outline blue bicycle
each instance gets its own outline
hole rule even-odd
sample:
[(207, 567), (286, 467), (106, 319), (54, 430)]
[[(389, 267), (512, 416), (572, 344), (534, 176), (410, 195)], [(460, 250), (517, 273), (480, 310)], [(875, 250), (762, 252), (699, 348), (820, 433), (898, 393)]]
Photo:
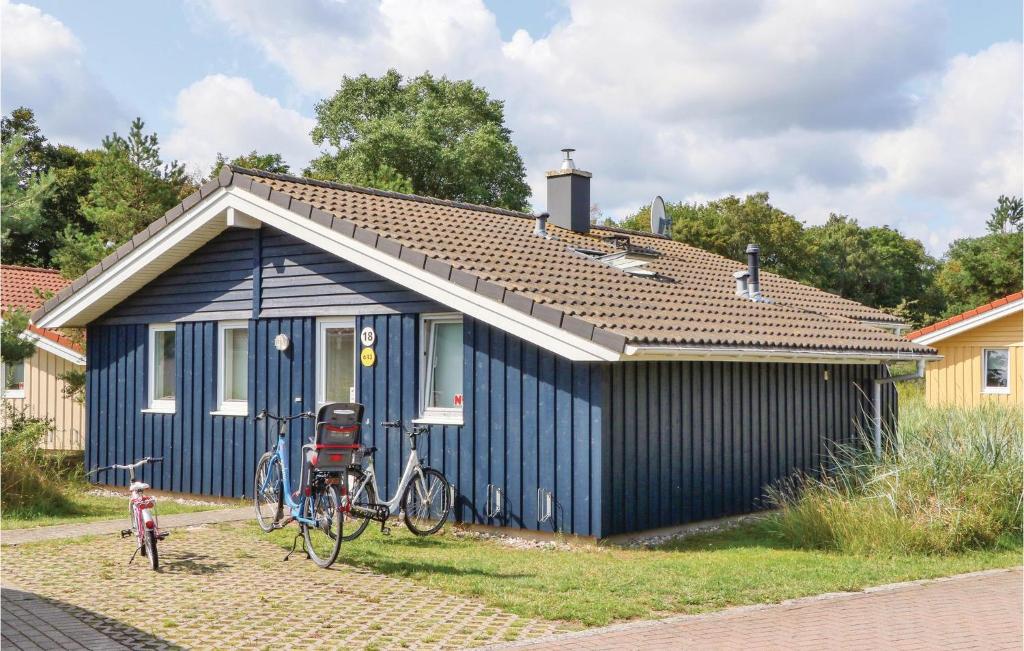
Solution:
[[(298, 522), (307, 554), (320, 568), (330, 567), (337, 558), (342, 540), (343, 519), (338, 486), (340, 479), (339, 474), (318, 468), (313, 445), (303, 446), (305, 462), (303, 466), (299, 490), (290, 491), (287, 436), (289, 422), (298, 419), (315, 419), (313, 412), (305, 412), (291, 416), (275, 416), (263, 410), (256, 417), (257, 422), (268, 418), (278, 423), (278, 438), (275, 450), (265, 453), (257, 464), (253, 496), (258, 524), (265, 533), (281, 528), (293, 521)], [(286, 517), (284, 511), (286, 505), (290, 514)]]

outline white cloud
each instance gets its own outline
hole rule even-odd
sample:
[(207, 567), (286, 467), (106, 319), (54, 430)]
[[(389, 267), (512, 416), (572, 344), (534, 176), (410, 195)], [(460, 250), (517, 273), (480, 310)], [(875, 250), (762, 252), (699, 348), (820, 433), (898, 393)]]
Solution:
[(82, 61), (83, 49), (77, 37), (60, 21), (32, 6), (1, 1), (0, 18), (3, 24), (3, 37), (0, 43), (0, 68), (3, 84), (0, 107), (4, 114), (19, 106), (27, 106), (34, 110), (41, 129), (50, 140), (82, 147), (94, 147), (118, 122), (127, 122), (125, 113), (111, 94), (87, 68)]
[(314, 120), (280, 104), (277, 99), (260, 94), (248, 79), (221, 75), (210, 75), (185, 88), (178, 94), (174, 114), (174, 127), (163, 143), (164, 158), (177, 158), (196, 172), (207, 174), (219, 152), (230, 158), (256, 150), (262, 153), (280, 153), (297, 173), (318, 153), (309, 136)]
[(868, 224), (894, 224), (925, 240), (936, 253), (955, 235), (980, 231), (996, 195), (1021, 192), (1021, 43), (1006, 43), (976, 55), (944, 60), (942, 53), (947, 18), (939, 4), (920, 0), (865, 0), (853, 3), (760, 0), (726, 3), (659, 0), (567, 0), (568, 16), (543, 36), (519, 31), (503, 42), (492, 15), (480, 0), (382, 0), (374, 4), (313, 0), (266, 22), (271, 0), (194, 0), (284, 70), (307, 97), (324, 97), (337, 88), (341, 75), (378, 74), (391, 66), (410, 76), (426, 71), (475, 81), (506, 102), (507, 121), (526, 162), (535, 206), (544, 206), (544, 170), (558, 165), (559, 147), (576, 146), (578, 164), (594, 172), (592, 195), (607, 213), (620, 216), (659, 193), (673, 200), (767, 190), (779, 205), (808, 222), (822, 222), (830, 211), (845, 212)]

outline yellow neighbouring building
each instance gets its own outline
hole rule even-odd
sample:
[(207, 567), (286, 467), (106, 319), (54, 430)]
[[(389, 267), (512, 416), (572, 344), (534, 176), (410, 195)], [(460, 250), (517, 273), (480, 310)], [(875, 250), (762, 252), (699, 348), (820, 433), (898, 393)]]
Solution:
[(927, 402), (931, 405), (949, 405), (974, 406), (989, 400), (1018, 405), (1024, 403), (1024, 311), (1024, 292), (1018, 292), (908, 334), (907, 338), (914, 342), (936, 348), (943, 359), (928, 364), (925, 373)]

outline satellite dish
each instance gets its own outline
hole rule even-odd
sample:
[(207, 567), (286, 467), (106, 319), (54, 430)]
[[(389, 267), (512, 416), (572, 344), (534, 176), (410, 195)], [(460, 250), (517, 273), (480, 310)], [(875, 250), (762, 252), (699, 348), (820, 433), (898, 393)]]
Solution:
[(669, 225), (669, 221), (666, 215), (664, 199), (660, 196), (656, 196), (652, 202), (651, 207), (651, 229), (653, 233), (660, 235), (667, 235)]

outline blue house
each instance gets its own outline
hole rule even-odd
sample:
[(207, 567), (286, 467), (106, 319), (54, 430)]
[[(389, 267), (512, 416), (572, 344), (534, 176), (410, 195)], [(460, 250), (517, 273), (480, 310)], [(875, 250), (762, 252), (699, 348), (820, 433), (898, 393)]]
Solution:
[[(433, 426), (422, 450), (427, 462), (445, 473), (456, 489), (454, 516), (459, 522), (602, 537), (759, 509), (765, 486), (796, 471), (815, 472), (836, 445), (857, 442), (859, 433), (893, 423), (896, 398), (885, 365), (889, 360), (928, 360), (935, 352), (896, 336), (901, 325), (893, 316), (760, 270), (755, 246), (747, 266), (657, 235), (590, 225), (590, 175), (568, 161), (548, 176), (548, 217), (229, 167), (41, 307), (32, 317), (39, 327), (87, 327), (87, 466), (98, 466), (154, 454), (168, 460), (143, 476), (156, 489), (232, 497), (249, 496), (255, 464), (273, 438), (253, 417), (261, 409), (290, 414), (336, 400), (365, 403), (364, 442), (378, 447), (377, 466), (389, 494), (397, 482), (407, 450), (405, 438), (380, 428), (381, 421), (399, 418)], [(500, 513), (486, 507), (499, 490), (505, 498)], [(291, 439), (296, 455), (304, 434), (297, 423)]]

